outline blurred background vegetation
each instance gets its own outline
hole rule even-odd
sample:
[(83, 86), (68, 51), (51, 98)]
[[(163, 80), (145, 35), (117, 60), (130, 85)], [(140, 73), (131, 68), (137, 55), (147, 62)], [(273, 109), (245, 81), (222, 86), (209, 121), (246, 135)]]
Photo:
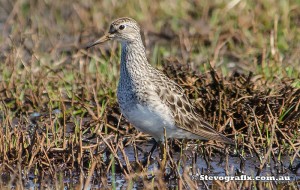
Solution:
[(51, 66), (55, 64), (63, 65), (67, 63), (78, 64), (78, 59), (74, 58), (74, 54), (83, 44), (95, 39), (107, 30), (110, 22), (118, 17), (127, 16), (136, 19), (142, 27), (150, 60), (154, 64), (160, 64), (161, 59), (172, 55), (182, 59), (183, 63), (190, 63), (199, 67), (209, 60), (218, 68), (236, 68), (253, 71), (266, 77), (285, 77), (298, 77), (299, 71), (300, 38), (299, 1), (295, 0), (270, 0), (258, 1), (236, 0), (228, 1), (218, 0), (208, 1), (174, 1), (170, 0), (162, 1), (98, 1), (73, 1), (69, 0), (61, 1), (43, 1), (27, 0), (11, 1), (2, 0), (0, 9), (1, 31), (1, 61), (5, 63), (5, 59), (14, 52), (13, 57), (16, 63), (21, 62), (26, 65), (33, 65), (35, 72), (45, 65)]
[[(66, 83), (76, 84), (75, 80), (80, 80), (80, 76), (86, 81), (80, 81), (87, 83), (89, 78), (99, 78), (104, 85), (104, 87), (97, 83), (97, 92), (106, 94), (114, 93), (118, 76), (118, 54), (114, 49), (118, 48), (117, 44), (100, 46), (90, 52), (79, 49), (86, 44), (102, 35), (107, 30), (111, 21), (119, 17), (127, 16), (136, 19), (141, 25), (149, 59), (151, 63), (161, 65), (164, 59), (174, 56), (183, 64), (187, 64), (196, 70), (206, 71), (208, 67), (208, 61), (219, 71), (226, 75), (235, 71), (246, 73), (252, 72), (261, 77), (269, 80), (280, 79), (287, 77), (296, 79), (292, 84), (299, 87), (300, 53), (300, 17), (299, 0), (266, 0), (262, 1), (238, 0), (225, 1), (221, 0), (205, 1), (192, 0), (188, 1), (177, 0), (155, 1), (118, 1), (112, 0), (94, 1), (90, 0), (82, 1), (71, 0), (55, 1), (17, 0), (19, 1), (1, 0), (0, 13), (0, 41), (1, 81), (7, 81), (13, 78), (19, 81), (26, 82), (33, 87), (37, 83), (43, 83), (43, 87), (65, 87)], [(63, 79), (51, 84), (58, 72)], [(93, 59), (87, 67), (85, 55)], [(100, 62), (97, 75), (95, 61)], [(23, 84), (21, 89), (25, 90)], [(22, 91), (18, 90), (17, 95)], [(114, 57), (109, 52), (113, 52)]]

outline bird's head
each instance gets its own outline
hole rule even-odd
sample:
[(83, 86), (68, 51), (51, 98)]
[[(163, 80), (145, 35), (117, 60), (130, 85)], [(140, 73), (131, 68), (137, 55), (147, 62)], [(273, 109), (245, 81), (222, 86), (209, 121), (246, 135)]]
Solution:
[(116, 20), (111, 23), (109, 30), (106, 34), (94, 42), (87, 46), (89, 48), (98, 44), (100, 44), (109, 40), (116, 40), (123, 43), (128, 43), (133, 42), (138, 39), (140, 38), (140, 29), (137, 23), (134, 19), (126, 17), (124, 17)]

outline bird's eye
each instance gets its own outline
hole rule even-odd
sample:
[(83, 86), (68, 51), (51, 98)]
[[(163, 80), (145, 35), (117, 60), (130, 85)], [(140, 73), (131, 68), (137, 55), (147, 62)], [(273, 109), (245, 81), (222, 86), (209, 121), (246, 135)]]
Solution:
[(125, 25), (120, 25), (119, 28), (121, 30), (123, 30), (125, 27)]

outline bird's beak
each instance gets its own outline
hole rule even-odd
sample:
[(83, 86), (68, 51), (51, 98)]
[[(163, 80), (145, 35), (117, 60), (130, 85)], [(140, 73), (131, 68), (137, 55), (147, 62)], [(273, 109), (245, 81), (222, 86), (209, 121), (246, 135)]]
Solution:
[(109, 33), (106, 33), (106, 34), (94, 42), (91, 43), (86, 46), (87, 49), (99, 44), (100, 44), (112, 39), (113, 35)]

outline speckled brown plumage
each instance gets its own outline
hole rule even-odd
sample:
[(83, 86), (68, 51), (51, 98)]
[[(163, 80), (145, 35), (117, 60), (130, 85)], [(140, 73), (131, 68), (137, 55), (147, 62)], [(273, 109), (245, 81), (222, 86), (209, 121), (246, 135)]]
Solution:
[(109, 40), (118, 40), (122, 45), (120, 79), (117, 92), (117, 96), (121, 111), (126, 118), (138, 129), (153, 136), (157, 140), (164, 140), (164, 130), (166, 130), (166, 134), (168, 138), (182, 138), (191, 139), (214, 140), (230, 144), (234, 144), (232, 140), (226, 137), (212, 128), (210, 124), (203, 120), (195, 111), (195, 109), (185, 94), (183, 89), (172, 80), (167, 77), (160, 71), (151, 66), (147, 60), (144, 46), (141, 39), (140, 33), (140, 29), (136, 21), (130, 18), (121, 18), (112, 22), (108, 34), (93, 44), (97, 44)]

